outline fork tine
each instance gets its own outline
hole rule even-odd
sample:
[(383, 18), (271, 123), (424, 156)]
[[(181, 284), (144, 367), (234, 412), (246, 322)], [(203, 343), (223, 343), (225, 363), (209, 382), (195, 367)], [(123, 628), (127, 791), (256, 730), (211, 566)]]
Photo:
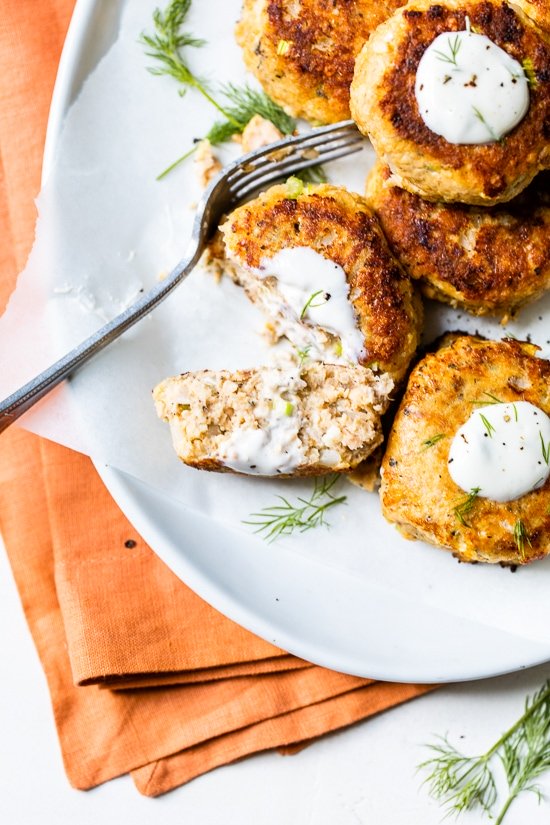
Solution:
[(230, 192), (238, 197), (241, 192), (253, 185), (258, 185), (260, 181), (283, 177), (287, 174), (312, 166), (329, 162), (343, 156), (360, 151), (364, 142), (362, 137), (351, 137), (346, 140), (342, 140), (320, 147), (314, 156), (304, 156), (305, 152), (293, 153), (277, 163), (273, 161), (233, 179), (229, 184)]
[(269, 168), (263, 170), (261, 174), (251, 175), (235, 184), (231, 191), (232, 196), (237, 200), (243, 199), (250, 193), (263, 187), (273, 181), (279, 179), (286, 177), (289, 173), (300, 171), (323, 162), (327, 163), (342, 157), (350, 155), (361, 151), (362, 147), (356, 144), (352, 144), (340, 148), (318, 158), (295, 160), (291, 162), (283, 164), (274, 164)]
[(250, 163), (246, 163), (242, 166), (237, 174), (234, 173), (228, 176), (228, 182), (231, 183), (240, 176), (254, 173), (276, 163), (280, 163), (292, 159), (300, 159), (309, 154), (311, 158), (329, 151), (340, 146), (355, 143), (364, 143), (364, 137), (358, 132), (353, 133), (343, 133), (329, 138), (318, 139), (314, 142), (301, 142), (297, 145), (279, 148), (272, 148), (261, 157)]
[(365, 140), (353, 122), (347, 121), (342, 123), (320, 128), (291, 138), (287, 138), (265, 147), (253, 153), (243, 166), (241, 158), (241, 164), (235, 164), (235, 168), (231, 170), (227, 176), (227, 181), (231, 182), (235, 177), (240, 177), (245, 172), (250, 172), (263, 166), (275, 162), (274, 157), (279, 152), (287, 150), (293, 154), (322, 147), (340, 139), (352, 139), (358, 141)]

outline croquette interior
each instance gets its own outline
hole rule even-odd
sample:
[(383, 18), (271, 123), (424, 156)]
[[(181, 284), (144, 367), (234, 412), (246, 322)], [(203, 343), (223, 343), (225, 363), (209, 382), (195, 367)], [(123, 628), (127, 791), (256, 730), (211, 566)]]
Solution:
[(170, 424), (175, 448), (180, 458), (186, 463), (199, 468), (222, 470), (221, 447), (236, 429), (246, 430), (268, 428), (273, 415), (291, 416), (296, 423), (296, 434), (304, 453), (304, 461), (295, 474), (317, 474), (345, 470), (363, 460), (381, 441), (380, 416), (387, 406), (393, 383), (388, 376), (376, 377), (364, 368), (333, 365), (311, 364), (300, 371), (266, 367), (232, 373), (227, 371), (215, 372), (207, 370), (167, 379), (154, 389), (154, 398), (159, 416)]

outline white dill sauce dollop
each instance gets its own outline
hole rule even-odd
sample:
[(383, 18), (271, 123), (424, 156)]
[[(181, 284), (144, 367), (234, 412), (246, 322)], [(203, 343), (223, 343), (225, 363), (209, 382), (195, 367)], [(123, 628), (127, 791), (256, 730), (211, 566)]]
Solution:
[(528, 81), (522, 66), (489, 38), (470, 31), (468, 18), (466, 31), (441, 33), (428, 47), (421, 58), (416, 74), (415, 93), (420, 115), (429, 129), (453, 144), (483, 144), (498, 141), (514, 128), (525, 116), (529, 107), (529, 90)]
[(514, 500), (544, 485), (550, 473), (550, 419), (544, 411), (528, 402), (520, 401), (512, 403), (495, 403), (474, 411), (453, 438), (449, 453), (448, 468), (453, 481), (466, 492), (477, 490), (479, 496), (499, 502)]

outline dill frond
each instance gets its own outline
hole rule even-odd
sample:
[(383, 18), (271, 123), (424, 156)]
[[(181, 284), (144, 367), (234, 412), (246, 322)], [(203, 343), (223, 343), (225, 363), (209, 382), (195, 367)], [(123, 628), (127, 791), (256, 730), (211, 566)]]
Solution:
[(541, 790), (537, 784), (538, 778), (550, 768), (550, 679), (531, 697), (526, 698), (524, 714), (481, 756), (473, 757), (464, 756), (450, 743), (447, 737), (439, 737), (435, 743), (427, 745), (434, 755), (419, 765), (418, 770), (430, 772), (424, 781), (431, 796), (445, 805), (448, 814), (458, 814), (463, 811), (481, 808), (491, 819), (498, 799), (498, 794), (491, 766), (494, 759), (499, 759), (504, 770), (508, 786), (508, 794), (497, 815), (494, 819), (494, 825), (500, 825), (512, 803), (522, 791), (529, 791), (542, 798)]
[(241, 124), (243, 129), (254, 115), (259, 115), (269, 121), (284, 135), (292, 134), (296, 128), (296, 120), (290, 116), (264, 92), (256, 90), (247, 84), (240, 86), (233, 84), (227, 84), (220, 90), (230, 105), (227, 109), (233, 119)]
[(234, 122), (226, 120), (216, 121), (205, 136), (212, 146), (219, 145), (226, 142), (232, 138), (233, 136), (242, 132), (241, 124), (237, 125)]
[(480, 413), (479, 416), (486, 430), (488, 436), (492, 438), (493, 434), (496, 430), (489, 420), (484, 415)]
[(539, 433), (541, 444), (543, 458), (547, 466), (550, 462), (550, 441), (545, 444), (543, 435), (539, 429)]
[(447, 737), (439, 737), (437, 742), (426, 746), (433, 752), (433, 756), (419, 765), (417, 770), (430, 771), (423, 783), (428, 786), (428, 792), (433, 798), (441, 801), (445, 806), (447, 814), (458, 813), (480, 807), (488, 814), (498, 798), (493, 774), (488, 765), (488, 757), (466, 757), (451, 745)]
[(312, 493), (309, 499), (298, 497), (294, 504), (282, 496), (276, 496), (280, 503), (264, 508), (260, 513), (252, 513), (244, 523), (255, 528), (254, 533), (263, 534), (263, 538), (270, 542), (274, 541), (281, 536), (290, 535), (296, 530), (303, 532), (321, 526), (329, 526), (326, 517), (327, 511), (334, 506), (347, 502), (347, 495), (335, 496), (333, 492), (334, 487), (340, 478), (338, 474), (316, 479)]
[(442, 433), (439, 433), (427, 439), (422, 442), (422, 451), (430, 448), (443, 439), (446, 438), (446, 435)]
[(497, 142), (501, 142), (502, 138), (498, 136), (494, 130), (487, 121), (486, 119), (479, 109), (473, 106), (472, 105), (472, 109), (476, 118), (484, 125), (487, 130), (493, 141)]
[(494, 395), (485, 391), (482, 395), (487, 397), (485, 398), (487, 399), (475, 400), (469, 402), (475, 405), (488, 406), (493, 404), (502, 403), (506, 403)]
[(466, 520), (466, 518), (471, 512), (481, 488), (475, 486), (470, 492), (466, 498), (458, 503), (453, 509), (453, 511), (458, 521), (465, 527), (471, 527)]
[(524, 523), (520, 518), (515, 522), (514, 529), (514, 539), (520, 555), (523, 561), (525, 558), (525, 542), (531, 546), (531, 542)]
[[(321, 306), (327, 301), (330, 296), (327, 297), (327, 293), (322, 290), (318, 290), (310, 295), (302, 310), (300, 314), (300, 320), (303, 320), (307, 313), (308, 309), (312, 308), (316, 308)], [(320, 295), (324, 297), (320, 300), (315, 303), (315, 299)]]
[(450, 37), (448, 39), (449, 54), (438, 50), (434, 52), (441, 61), (457, 66), (458, 66), (457, 57), (462, 42), (459, 34), (458, 33), (452, 41)]
[[(153, 15), (154, 33), (142, 33), (138, 41), (144, 46), (146, 55), (154, 61), (154, 65), (147, 68), (150, 73), (157, 76), (168, 75), (179, 83), (179, 94), (183, 97), (190, 88), (195, 89), (216, 109), (223, 119), (215, 122), (204, 137), (214, 146), (230, 140), (235, 134), (240, 134), (254, 115), (259, 115), (270, 121), (284, 135), (291, 134), (295, 131), (296, 121), (262, 91), (258, 91), (246, 84), (241, 87), (231, 84), (222, 86), (220, 92), (225, 99), (222, 105), (213, 95), (206, 80), (193, 72), (187, 60), (186, 49), (190, 47), (202, 47), (206, 41), (181, 30), (191, 6), (191, 0), (171, 0), (165, 10), (156, 9)], [(161, 179), (192, 155), (196, 147), (190, 149), (158, 175), (157, 180)]]

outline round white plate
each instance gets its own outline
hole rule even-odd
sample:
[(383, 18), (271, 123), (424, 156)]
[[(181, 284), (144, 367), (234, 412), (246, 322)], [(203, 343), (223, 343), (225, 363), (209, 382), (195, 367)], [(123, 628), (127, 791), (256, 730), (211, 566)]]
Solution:
[[(378, 679), (421, 682), (465, 680), (500, 674), (550, 659), (550, 643), (537, 642), (456, 615), (412, 597), (404, 598), (369, 581), (368, 573), (355, 574), (338, 566), (338, 553), (329, 565), (222, 526), (194, 513), (134, 478), (112, 468), (97, 465), (99, 473), (118, 505), (150, 546), (179, 577), (209, 603), (235, 621), (278, 646), (308, 660), (344, 672)], [(124, 0), (78, 0), (63, 53), (51, 109), (44, 161), (44, 177), (50, 169), (63, 118), (84, 80), (114, 40)], [(423, 551), (411, 544), (409, 552), (439, 552), (432, 549)], [(450, 557), (446, 561), (449, 566), (456, 564)]]

